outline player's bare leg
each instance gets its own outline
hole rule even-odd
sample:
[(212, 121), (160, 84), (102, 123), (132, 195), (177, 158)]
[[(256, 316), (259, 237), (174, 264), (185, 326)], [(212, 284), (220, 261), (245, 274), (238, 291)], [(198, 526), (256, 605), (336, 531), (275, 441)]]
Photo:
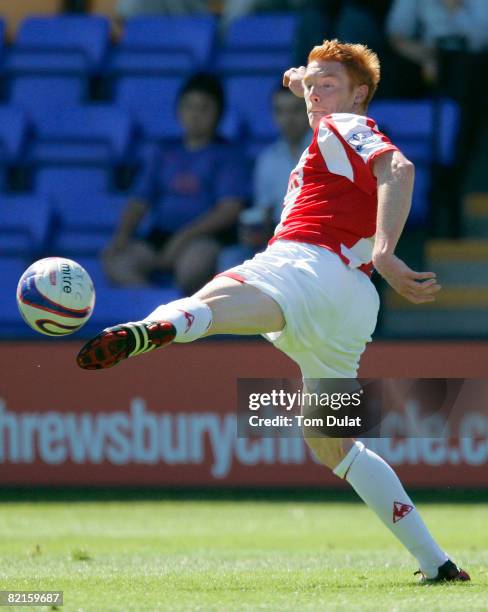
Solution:
[(393, 469), (378, 455), (365, 447), (362, 443), (350, 438), (345, 439), (307, 436), (305, 431), (305, 440), (319, 460), (339, 477), (347, 480), (361, 498), (419, 562), (423, 582), (458, 581), (466, 581), (470, 579), (469, 575), (453, 563), (432, 537), (416, 508)]
[(282, 330), (285, 323), (281, 309), (273, 299), (258, 289), (228, 277), (222, 276), (212, 280), (192, 297), (179, 300), (160, 306), (142, 321), (125, 323), (108, 328), (87, 342), (80, 351), (77, 357), (77, 364), (84, 369), (100, 369), (112, 367), (124, 359), (146, 353), (174, 342), (187, 343), (207, 335), (222, 334), (256, 334)]
[(208, 330), (204, 335), (227, 334), (250, 335), (279, 331), (283, 329), (285, 322), (282, 310), (275, 300), (257, 288), (225, 276), (221, 276), (212, 280), (193, 296), (201, 300), (208, 305), (212, 312), (212, 322)]

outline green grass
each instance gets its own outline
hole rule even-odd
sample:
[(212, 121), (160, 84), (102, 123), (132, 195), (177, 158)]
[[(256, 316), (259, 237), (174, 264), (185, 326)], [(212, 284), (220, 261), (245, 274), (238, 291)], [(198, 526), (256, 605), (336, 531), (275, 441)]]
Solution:
[(170, 499), (166, 500), (68, 502), (0, 502), (0, 588), (14, 590), (64, 590), (65, 605), (61, 610), (108, 611), (237, 611), (273, 610), (286, 611), (360, 610), (420, 612), (438, 610), (482, 611), (488, 608), (488, 525), (486, 504), (441, 504), (423, 503), (418, 506), (441, 544), (472, 574), (472, 583), (419, 586), (413, 575), (416, 564), (367, 508), (358, 503), (307, 501), (192, 500)]

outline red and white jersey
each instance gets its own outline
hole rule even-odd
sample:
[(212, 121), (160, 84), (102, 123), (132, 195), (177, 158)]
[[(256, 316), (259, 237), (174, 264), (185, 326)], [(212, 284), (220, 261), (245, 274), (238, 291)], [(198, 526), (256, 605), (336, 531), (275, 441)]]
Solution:
[(377, 182), (372, 170), (372, 162), (378, 155), (397, 149), (386, 136), (379, 132), (373, 119), (363, 116), (346, 113), (335, 113), (322, 118), (310, 145), (303, 153), (297, 165), (291, 173), (281, 218), (270, 243), (281, 239), (309, 243), (324, 247), (338, 254), (347, 265), (371, 273), (371, 259), (376, 229), (377, 197)]

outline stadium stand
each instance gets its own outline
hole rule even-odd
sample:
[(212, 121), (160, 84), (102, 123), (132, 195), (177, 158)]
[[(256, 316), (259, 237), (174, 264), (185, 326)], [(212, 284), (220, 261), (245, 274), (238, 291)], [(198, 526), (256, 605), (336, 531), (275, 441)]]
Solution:
[(6, 67), (15, 76), (26, 73), (58, 73), (81, 74), (97, 72), (101, 67), (108, 49), (109, 29), (109, 21), (103, 16), (74, 15), (67, 16), (39, 17), (28, 18), (21, 25), (8, 56)]
[(7, 54), (4, 68), (8, 78), (10, 93), (10, 102), (24, 109), (30, 114), (49, 114), (50, 109), (79, 104), (88, 98), (89, 80), (101, 70), (105, 60), (109, 41), (109, 21), (103, 16), (69, 16), (35, 17), (26, 19), (21, 25), (12, 47)]
[(34, 173), (34, 191), (38, 193), (54, 196), (59, 198), (68, 197), (73, 194), (78, 195), (109, 192), (113, 188), (112, 173), (111, 168), (101, 167), (94, 167), (72, 166), (62, 167), (58, 166), (38, 167)]
[(208, 15), (190, 17), (165, 15), (149, 17), (134, 17), (126, 21), (124, 32), (119, 44), (112, 54), (110, 65), (111, 70), (119, 74), (166, 74), (179, 75), (208, 68), (214, 49), (216, 34), (216, 18)]
[(296, 15), (289, 13), (272, 13), (259, 15), (248, 15), (232, 21), (225, 35), (223, 43), (217, 58), (217, 68), (220, 73), (224, 74), (257, 73), (271, 73), (277, 75), (292, 64), (292, 52), (297, 22)]
[(18, 109), (10, 107), (0, 107), (0, 190), (9, 190), (9, 173), (16, 163), (20, 163), (26, 142), (27, 132), (27, 122), (23, 113)]
[(64, 253), (73, 258), (77, 259), (81, 256), (99, 256), (102, 249), (106, 247), (113, 235), (114, 228), (119, 220), (128, 197), (95, 191), (90, 193), (67, 193), (53, 197), (53, 207), (56, 225), (56, 231), (50, 244), (50, 250), (54, 253)]
[(82, 104), (87, 99), (88, 85), (85, 79), (75, 77), (23, 76), (10, 80), (9, 103), (24, 110), (30, 116), (45, 116), (58, 109), (66, 106), (70, 107)]
[(33, 122), (35, 135), (31, 144), (29, 157), (32, 162), (39, 164), (58, 164), (62, 165), (85, 164), (99, 164), (112, 165), (120, 163), (126, 158), (131, 142), (133, 125), (129, 115), (121, 109), (111, 106), (99, 105), (72, 108), (64, 107), (54, 114), (48, 114), (42, 117), (37, 116)]
[(146, 76), (121, 76), (115, 84), (115, 103), (120, 107), (128, 111), (142, 132), (143, 138), (147, 140), (176, 140), (181, 133), (176, 117), (176, 101), (178, 92), (183, 82), (183, 77), (179, 76), (154, 77)]
[(448, 166), (453, 163), (453, 154), (459, 123), (459, 113), (457, 104), (448, 99), (429, 99), (425, 100), (382, 100), (371, 104), (368, 114), (377, 121), (380, 129), (392, 139), (416, 166), (416, 176), (412, 207), (408, 222), (409, 226), (425, 225), (429, 211), (429, 198), (431, 187), (431, 164), (436, 163)]
[(449, 99), (403, 100), (377, 100), (370, 105), (369, 113), (377, 122), (381, 130), (401, 145), (406, 155), (419, 162), (428, 163), (437, 162), (449, 166), (453, 161), (453, 154), (458, 129), (459, 111), (457, 104)]
[(252, 158), (264, 145), (268, 144), (277, 137), (277, 130), (272, 117), (271, 101), (273, 92), (279, 82), (278, 77), (264, 75), (258, 76), (240, 75), (226, 77), (224, 81), (224, 88), (228, 107), (234, 112), (243, 131), (247, 151)]
[(0, 163), (14, 163), (20, 160), (21, 155), (24, 151), (24, 147), (27, 135), (27, 121), (23, 112), (19, 109), (3, 105), (0, 109)]
[(0, 252), (1, 258), (14, 256), (34, 259), (44, 253), (47, 246), (48, 235), (51, 225), (52, 208), (47, 197), (37, 195), (21, 196), (8, 196), (1, 194), (0, 199)]

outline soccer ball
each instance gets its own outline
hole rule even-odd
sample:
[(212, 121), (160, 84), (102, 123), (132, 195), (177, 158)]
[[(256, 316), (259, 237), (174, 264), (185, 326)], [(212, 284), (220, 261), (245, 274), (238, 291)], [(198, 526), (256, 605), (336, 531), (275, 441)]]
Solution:
[(19, 281), (16, 294), (18, 307), (21, 314), (26, 323), (37, 332), (51, 336), (65, 336), (78, 330), (87, 322), (93, 311), (95, 300), (95, 291), (91, 278), (84, 268), (74, 261), (58, 257), (49, 257), (35, 262), (24, 272)]

